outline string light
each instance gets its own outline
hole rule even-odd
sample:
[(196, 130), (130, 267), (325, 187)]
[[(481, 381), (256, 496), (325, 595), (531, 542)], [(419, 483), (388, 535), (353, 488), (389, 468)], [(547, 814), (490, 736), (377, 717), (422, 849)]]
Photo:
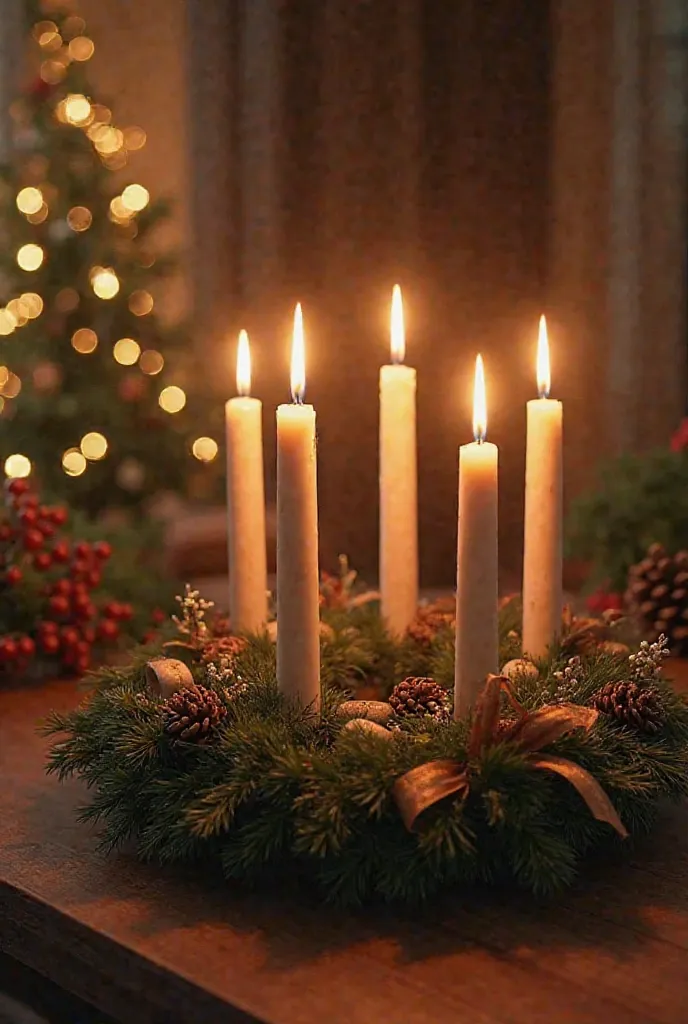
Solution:
[(68, 123), (77, 126), (87, 123), (92, 115), (92, 109), (90, 101), (82, 94), (69, 94), (64, 101), (64, 115)]
[(28, 457), (20, 453), (16, 453), (7, 457), (4, 464), (4, 471), (7, 477), (16, 479), (28, 477), (31, 473), (32, 465)]
[(156, 375), (161, 372), (164, 366), (164, 358), (158, 351), (151, 349), (142, 352), (139, 361), (139, 366), (142, 372), (151, 376)]
[(6, 308), (0, 308), (0, 336), (7, 336), (13, 333), (17, 326), (17, 320), (12, 311)]
[(22, 326), (27, 323), (29, 319), (35, 319), (40, 315), (43, 310), (43, 300), (37, 293), (24, 293), (17, 298), (10, 300), (7, 305), (7, 312), (14, 318), (16, 326)]
[(218, 444), (213, 438), (203, 436), (198, 438), (193, 442), (192, 449), (192, 453), (199, 461), (207, 463), (213, 461), (216, 457), (218, 453)]
[(128, 338), (122, 338), (117, 341), (113, 348), (113, 355), (116, 361), (122, 365), (134, 365), (137, 361), (141, 351), (140, 346), (134, 339)]
[(95, 332), (89, 328), (80, 328), (73, 333), (71, 340), (72, 347), (81, 354), (89, 354), (96, 350), (98, 343), (98, 338)]
[(93, 41), (89, 38), (85, 36), (78, 36), (70, 41), (68, 48), (69, 56), (75, 61), (81, 62), (88, 61), (93, 55), (95, 47)]
[(87, 468), (87, 460), (78, 448), (71, 448), (64, 452), (62, 459), (62, 467), (66, 475), (73, 477), (81, 476)]
[(85, 458), (91, 461), (97, 461), (105, 457), (108, 449), (108, 444), (104, 435), (96, 431), (90, 432), (83, 436), (80, 443), (80, 448), (82, 453)]
[(154, 302), (152, 295), (148, 292), (144, 290), (137, 290), (130, 295), (128, 302), (128, 307), (133, 314), (138, 317), (148, 314), (153, 310)]
[(112, 268), (94, 267), (91, 272), (90, 278), (92, 287), (96, 296), (104, 300), (109, 300), (115, 297), (119, 291), (120, 284), (116, 274)]
[(36, 187), (25, 187), (20, 190), (16, 198), (16, 205), (20, 212), (26, 215), (34, 214), (40, 211), (43, 205), (44, 200), (42, 191)]
[(160, 394), (158, 401), (161, 408), (166, 412), (172, 414), (176, 413), (182, 410), (186, 403), (186, 395), (182, 388), (175, 385), (171, 385), (164, 388)]
[(44, 251), (41, 246), (33, 243), (29, 243), (20, 247), (16, 256), (17, 263), (22, 270), (29, 272), (37, 270), (43, 262), (44, 258)]
[(82, 232), (88, 230), (92, 223), (93, 218), (91, 212), (88, 208), (81, 206), (71, 207), (67, 215), (67, 222), (70, 228), (76, 232)]
[(144, 186), (134, 183), (125, 187), (121, 197), (123, 205), (131, 212), (140, 212), (148, 205), (150, 197), (148, 190)]

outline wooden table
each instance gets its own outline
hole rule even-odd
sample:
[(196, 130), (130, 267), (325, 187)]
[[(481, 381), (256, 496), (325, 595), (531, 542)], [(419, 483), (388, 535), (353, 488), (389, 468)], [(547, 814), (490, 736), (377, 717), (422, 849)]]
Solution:
[(49, 708), (68, 709), (78, 700), (75, 684), (63, 683), (0, 695), (0, 949), (67, 991), (127, 1024), (228, 1024), (251, 1021), (298, 1024), (682, 1024), (688, 1021), (688, 819), (685, 810), (669, 813), (658, 831), (626, 863), (596, 867), (587, 883), (550, 906), (476, 893), (421, 913), (382, 911), (343, 913), (278, 896), (248, 894), (235, 887), (215, 888), (192, 875), (138, 863), (129, 855), (100, 855), (93, 831), (76, 823), (74, 809), (85, 795), (80, 783), (61, 785), (42, 774), (46, 743), (34, 731), (34, 722)]

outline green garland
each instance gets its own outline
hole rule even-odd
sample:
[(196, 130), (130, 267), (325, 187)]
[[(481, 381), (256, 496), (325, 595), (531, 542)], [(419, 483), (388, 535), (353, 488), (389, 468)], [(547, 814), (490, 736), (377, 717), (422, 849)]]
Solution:
[[(537, 769), (529, 753), (498, 730), (513, 724), (516, 701), (529, 713), (566, 701), (591, 716), (590, 700), (603, 686), (634, 676), (627, 654), (593, 648), (572, 663), (566, 640), (538, 670), (512, 674), (509, 701), (494, 705), (494, 742), (475, 745), (475, 722), (401, 718), (392, 736), (343, 725), (340, 711), (346, 688), (363, 678), (375, 678), (382, 692), (408, 675), (429, 675), (449, 689), (453, 683), (453, 632), (449, 625), (439, 627), (429, 641), (394, 641), (383, 629), (376, 604), (326, 612), (322, 643), (323, 707), (318, 717), (284, 701), (276, 686), (274, 645), (267, 636), (250, 637), (231, 663), (206, 665), (192, 646), (187, 651), (194, 680), (214, 693), (224, 716), (203, 745), (177, 740), (164, 729), (168, 705), (146, 685), (146, 663), (161, 651), (141, 650), (131, 668), (103, 668), (94, 679), (94, 690), (77, 711), (50, 717), (45, 731), (60, 735), (50, 753), (48, 770), (63, 778), (76, 774), (84, 779), (91, 793), (80, 819), (100, 825), (107, 850), (133, 839), (141, 858), (162, 863), (219, 865), (226, 878), (256, 885), (302, 879), (330, 900), (352, 905), (377, 899), (419, 903), (444, 890), (466, 883), (510, 883), (536, 893), (549, 893), (571, 883), (583, 856), (594, 848), (621, 842), (607, 823), (597, 820), (574, 787), (558, 775)], [(661, 797), (680, 798), (688, 794), (688, 707), (658, 675), (650, 681), (663, 718), (660, 732), (647, 736), (602, 713), (591, 728), (561, 731), (542, 747), (543, 758), (579, 766), (603, 789), (631, 836), (650, 828)], [(395, 796), (398, 780), (413, 769), (432, 762), (465, 766), (471, 782), (431, 808), (416, 831), (406, 828)], [(517, 654), (517, 608), (514, 603), (501, 611), (503, 662)]]

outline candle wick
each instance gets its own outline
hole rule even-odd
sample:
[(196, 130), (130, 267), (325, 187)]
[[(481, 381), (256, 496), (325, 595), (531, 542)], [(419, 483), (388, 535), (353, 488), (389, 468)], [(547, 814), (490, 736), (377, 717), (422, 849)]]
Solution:
[(542, 386), (539, 390), (538, 395), (540, 399), (547, 399), (549, 396), (549, 389)]
[(303, 405), (303, 398), (301, 394), (297, 394), (292, 397), (294, 398), (293, 399), (292, 404), (299, 405), (299, 406)]

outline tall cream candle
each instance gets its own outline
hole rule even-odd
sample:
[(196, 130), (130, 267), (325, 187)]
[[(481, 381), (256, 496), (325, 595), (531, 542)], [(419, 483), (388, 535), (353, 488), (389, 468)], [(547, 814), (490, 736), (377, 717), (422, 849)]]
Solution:
[(225, 407), (226, 434), (228, 530), (229, 592), (229, 610), (232, 629), (239, 632), (257, 632), (264, 628), (267, 620), (267, 578), (262, 424), (262, 402), (250, 396), (251, 376), (250, 353), (247, 333), (243, 330), (240, 334), (237, 356), (237, 383), (238, 397), (229, 400)]
[(313, 406), (302, 404), (305, 387), (305, 369), (302, 313), (300, 303), (295, 311), (291, 377), (293, 404), (279, 406), (277, 410), (277, 676), (279, 688), (284, 694), (306, 706), (318, 707), (320, 698), (319, 593), (317, 492), (316, 477), (316, 418)]
[(380, 495), (380, 527), (379, 568), (382, 614), (391, 633), (401, 635), (416, 615), (418, 600), (417, 454), (416, 447), (416, 370), (403, 364), (405, 353), (405, 340), (401, 291), (398, 285), (393, 290), (391, 320), (391, 349), (393, 364), (381, 367), (380, 377), (379, 491)]
[(471, 709), (488, 674), (499, 670), (498, 631), (498, 450), (496, 445), (485, 441), (487, 420), (484, 375), (482, 357), (477, 356), (475, 376), (473, 430), (476, 441), (459, 447), (459, 464), (455, 679), (454, 717), (459, 719)]
[(562, 445), (563, 407), (561, 402), (549, 398), (550, 382), (549, 353), (545, 318), (541, 316), (538, 346), (537, 371), (539, 398), (527, 402), (527, 439), (526, 462), (523, 593), (523, 651), (533, 657), (542, 657), (560, 632), (562, 620)]

